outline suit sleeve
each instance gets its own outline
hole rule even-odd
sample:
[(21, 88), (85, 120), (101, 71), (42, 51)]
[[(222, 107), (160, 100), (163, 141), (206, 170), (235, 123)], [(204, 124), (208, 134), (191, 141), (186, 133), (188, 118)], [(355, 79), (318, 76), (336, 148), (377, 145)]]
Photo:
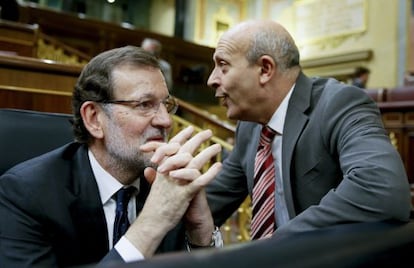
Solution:
[[(319, 99), (318, 107), (321, 107), (319, 125), (319, 133), (326, 149), (331, 158), (335, 160), (340, 168), (342, 177), (337, 187), (330, 189), (317, 204), (310, 206), (292, 219), (285, 225), (277, 229), (276, 233), (282, 233), (296, 231), (306, 231), (333, 225), (360, 221), (365, 222), (392, 219), (404, 221), (409, 220), (411, 198), (408, 182), (403, 164), (399, 154), (392, 144), (382, 124), (381, 117), (376, 105), (364, 92), (348, 87), (342, 87), (342, 90), (330, 90), (329, 97)], [(315, 180), (336, 179), (334, 178), (320, 178), (316, 176)], [(328, 87), (325, 92), (329, 91)]]
[(119, 265), (123, 263), (125, 263), (121, 256), (120, 255), (117, 251), (117, 250), (113, 248), (113, 249), (109, 251), (107, 255), (95, 266), (98, 267), (105, 267), (115, 265)]
[(209, 205), (213, 215), (214, 221), (217, 226), (221, 226), (237, 209), (247, 196), (248, 194), (246, 178), (242, 163), (242, 157), (240, 157), (246, 153), (244, 151), (246, 146), (238, 146), (238, 144), (245, 144), (247, 137), (243, 137), (242, 133), (239, 124), (236, 131), (236, 139), (241, 142), (237, 142), (230, 155), (225, 159), (223, 168), (213, 181), (208, 185), (206, 189)]
[(22, 183), (17, 185), (9, 182), (15, 178), (12, 174), (7, 174), (0, 177), (0, 263), (6, 267), (23, 267), (27, 265), (32, 266), (55, 267), (58, 265), (55, 255), (47, 235), (47, 231), (36, 215), (38, 210), (33, 200), (34, 195), (29, 186)]

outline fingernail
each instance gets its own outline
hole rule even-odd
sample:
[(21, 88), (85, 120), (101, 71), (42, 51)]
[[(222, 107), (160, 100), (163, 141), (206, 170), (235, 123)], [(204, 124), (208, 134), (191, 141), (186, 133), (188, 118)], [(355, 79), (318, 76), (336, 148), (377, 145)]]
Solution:
[(165, 171), (165, 170), (164, 166), (158, 166), (157, 171), (157, 172), (162, 173), (166, 172)]

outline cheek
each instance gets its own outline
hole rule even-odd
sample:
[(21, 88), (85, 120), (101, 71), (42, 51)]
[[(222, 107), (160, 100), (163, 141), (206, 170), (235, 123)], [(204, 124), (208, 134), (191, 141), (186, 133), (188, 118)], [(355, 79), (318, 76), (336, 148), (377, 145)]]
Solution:
[(129, 122), (129, 123), (124, 125), (123, 129), (125, 130), (125, 134), (134, 138), (140, 138), (144, 135), (145, 131), (150, 124), (145, 121), (147, 120), (138, 121), (134, 120), (136, 121)]
[(122, 132), (124, 136), (125, 137), (132, 140), (141, 139), (145, 131), (150, 124), (150, 120), (142, 119), (144, 118), (134, 117), (136, 118), (126, 117), (124, 118), (120, 117), (116, 124), (118, 127)]
[(254, 96), (255, 89), (254, 85), (249, 77), (243, 76), (239, 76), (238, 78), (233, 80), (233, 83), (229, 85), (228, 91), (230, 96), (235, 99), (239, 102), (245, 102), (250, 100), (252, 94)]
[(253, 83), (256, 83), (257, 79), (257, 75), (255, 75), (254, 70), (253, 70), (249, 68), (245, 68), (241, 69), (233, 69), (226, 74), (223, 79), (224, 83), (228, 84), (229, 87), (237, 89), (243, 89), (247, 87), (249, 87), (250, 88)]

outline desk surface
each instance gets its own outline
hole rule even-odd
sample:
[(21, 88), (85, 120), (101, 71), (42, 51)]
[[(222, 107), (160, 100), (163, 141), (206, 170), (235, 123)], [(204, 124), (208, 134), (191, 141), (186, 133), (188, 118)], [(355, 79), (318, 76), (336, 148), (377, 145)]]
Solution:
[(316, 231), (299, 233), (287, 236), (276, 237), (265, 240), (246, 243), (221, 249), (211, 249), (188, 253), (177, 253), (160, 255), (140, 262), (121, 265), (115, 267), (164, 268), (188, 268), (192, 267), (201, 268), (257, 267), (264, 268), (290, 268), (333, 267), (337, 268), (376, 267), (414, 267), (414, 261), (411, 257), (414, 251), (414, 221), (406, 224), (391, 222), (367, 223), (350, 224), (322, 229)]

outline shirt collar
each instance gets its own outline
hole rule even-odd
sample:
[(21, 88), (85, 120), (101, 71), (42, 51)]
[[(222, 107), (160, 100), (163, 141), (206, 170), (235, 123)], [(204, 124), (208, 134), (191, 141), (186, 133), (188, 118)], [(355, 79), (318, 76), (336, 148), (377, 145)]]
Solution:
[(293, 85), (275, 112), (272, 116), (268, 124), (269, 127), (276, 131), (279, 135), (283, 135), (283, 129), (287, 111), (289, 101), (291, 97), (291, 95), (295, 86), (295, 84), (293, 84)]
[[(114, 194), (120, 189), (125, 186), (122, 184), (110, 174), (105, 170), (103, 168), (98, 162), (91, 151), (92, 150), (88, 150), (88, 154), (93, 173), (98, 186), (100, 196), (103, 204), (109, 201)], [(140, 179), (136, 179), (131, 185), (135, 187), (139, 190)]]

